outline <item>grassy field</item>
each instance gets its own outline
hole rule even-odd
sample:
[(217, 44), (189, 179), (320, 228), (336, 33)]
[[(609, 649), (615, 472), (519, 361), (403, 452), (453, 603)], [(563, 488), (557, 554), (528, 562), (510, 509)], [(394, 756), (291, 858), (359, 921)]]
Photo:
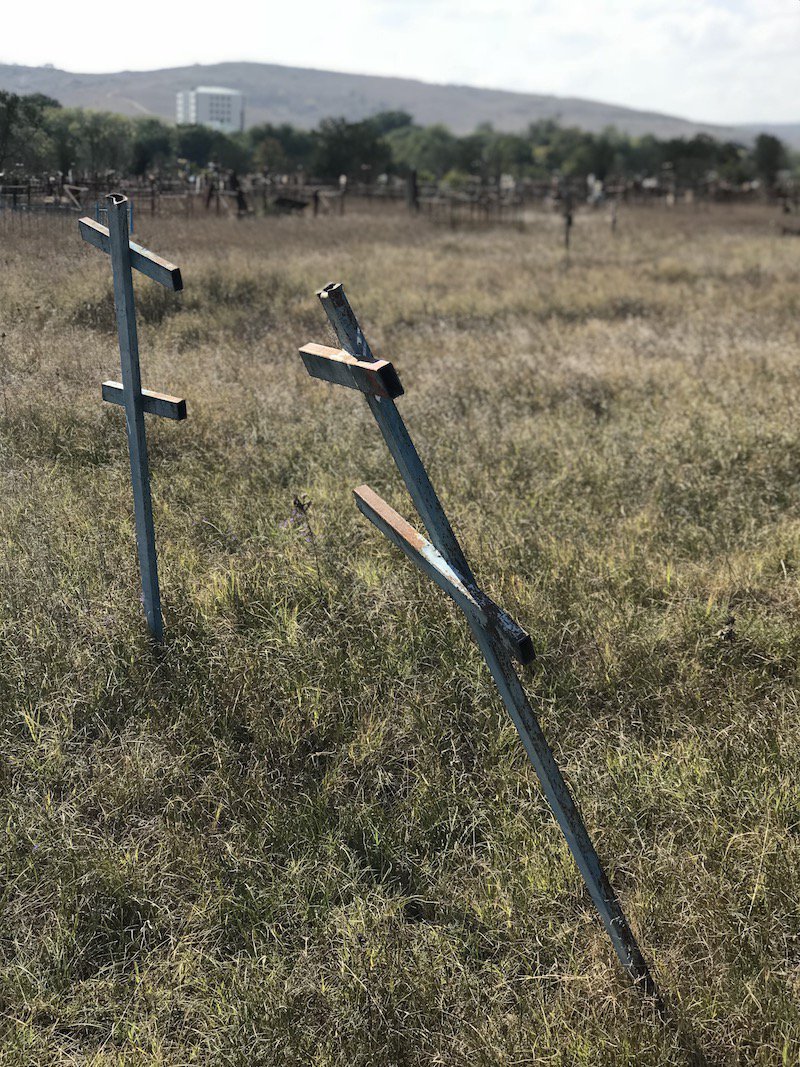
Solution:
[[(342, 279), (376, 353), (394, 359), (407, 393), (398, 403), (484, 587), (532, 632), (539, 658), (523, 679), (659, 984), (712, 1064), (796, 1064), (800, 1056), (800, 431), (800, 243), (776, 237), (766, 211), (623, 212), (613, 241), (604, 218), (579, 214), (567, 265), (555, 217), (516, 230), (451, 230), (407, 217), (193, 222), (142, 220), (139, 239), (183, 267), (186, 290), (179, 297), (137, 282), (144, 386), (187, 396), (188, 422), (148, 421), (167, 641), (161, 652), (149, 647), (140, 606), (123, 414), (99, 401), (99, 382), (119, 375), (108, 259), (80, 242), (74, 222), (0, 229), (0, 1062), (4, 1067), (190, 1065), (244, 1066), (684, 1064), (681, 1040), (628, 985), (462, 618), (355, 510), (350, 488), (366, 481), (411, 519), (414, 515), (363, 399), (307, 378), (296, 351), (305, 341), (333, 342), (314, 289)], [(307, 524), (292, 501), (310, 499)]]

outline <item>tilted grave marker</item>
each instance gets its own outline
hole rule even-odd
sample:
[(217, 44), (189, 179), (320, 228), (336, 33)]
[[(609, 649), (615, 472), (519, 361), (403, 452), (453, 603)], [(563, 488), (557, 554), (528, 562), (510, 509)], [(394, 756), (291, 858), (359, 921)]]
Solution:
[(310, 376), (363, 392), (431, 540), (422, 536), (365, 484), (354, 491), (356, 503), (361, 512), (397, 547), (455, 601), (462, 611), (482, 652), (506, 708), (519, 733), (527, 753), (622, 965), (635, 983), (660, 1004), (657, 988), (608, 878), (600, 862), (580, 814), (511, 662), (529, 663), (535, 656), (530, 636), (480, 589), (393, 400), (404, 392), (392, 363), (375, 359), (339, 282), (322, 289), (318, 294), (342, 350), (309, 343), (299, 351)]
[(154, 639), (160, 642), (163, 638), (163, 624), (161, 610), (144, 415), (148, 413), (175, 420), (186, 419), (186, 402), (182, 399), (142, 389), (140, 372), (132, 273), (134, 268), (171, 291), (182, 291), (183, 285), (179, 268), (129, 240), (127, 197), (112, 193), (107, 199), (108, 228), (85, 216), (78, 221), (82, 239), (111, 256), (115, 307), (121, 362), (122, 383), (110, 381), (102, 383), (102, 400), (124, 407), (125, 411), (135, 515), (137, 545), (141, 576), (143, 605), (149, 629)]

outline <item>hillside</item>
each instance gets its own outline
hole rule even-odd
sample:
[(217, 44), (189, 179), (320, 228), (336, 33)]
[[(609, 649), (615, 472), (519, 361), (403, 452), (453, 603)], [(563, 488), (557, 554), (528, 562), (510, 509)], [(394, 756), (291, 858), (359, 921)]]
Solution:
[[(201, 84), (218, 84), (241, 90), (247, 97), (247, 125), (265, 122), (286, 123), (312, 129), (322, 118), (336, 114), (353, 121), (382, 110), (405, 109), (421, 124), (444, 123), (457, 133), (470, 133), (479, 123), (490, 122), (500, 130), (521, 131), (532, 121), (551, 118), (595, 132), (611, 124), (632, 135), (653, 134), (660, 137), (689, 136), (702, 131), (722, 137), (746, 137), (745, 129), (698, 123), (671, 116), (581, 99), (493, 90), (465, 86), (431, 84), (409, 79), (359, 75), (255, 63), (224, 63), (150, 71), (130, 71), (102, 74), (79, 74), (48, 67), (0, 66), (0, 89), (22, 93), (41, 92), (58, 98), (64, 105), (105, 109), (132, 116), (151, 114), (171, 120), (175, 117), (175, 92)], [(800, 129), (794, 127), (795, 141), (800, 141)]]

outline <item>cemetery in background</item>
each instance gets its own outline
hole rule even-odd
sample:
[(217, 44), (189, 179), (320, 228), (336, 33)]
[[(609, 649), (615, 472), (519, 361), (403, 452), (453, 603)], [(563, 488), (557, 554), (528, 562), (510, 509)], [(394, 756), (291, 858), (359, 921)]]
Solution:
[(356, 202), (361, 210), (383, 211), (401, 206), (449, 223), (506, 221), (519, 224), (541, 209), (565, 212), (565, 205), (651, 205), (780, 202), (788, 214), (797, 211), (800, 159), (775, 137), (764, 133), (750, 143), (722, 142), (706, 135), (662, 141), (652, 137), (632, 138), (613, 129), (594, 135), (546, 121), (533, 123), (525, 134), (506, 134), (486, 126), (459, 138), (442, 126), (418, 127), (406, 112), (385, 112), (357, 123), (327, 118), (313, 131), (264, 124), (233, 135), (202, 126), (172, 126), (155, 118), (129, 119), (114, 114), (63, 108), (53, 99), (0, 92), (0, 215), (87, 212), (110, 191), (125, 192), (143, 213), (201, 219), (212, 213), (243, 217), (271, 213), (341, 214)]

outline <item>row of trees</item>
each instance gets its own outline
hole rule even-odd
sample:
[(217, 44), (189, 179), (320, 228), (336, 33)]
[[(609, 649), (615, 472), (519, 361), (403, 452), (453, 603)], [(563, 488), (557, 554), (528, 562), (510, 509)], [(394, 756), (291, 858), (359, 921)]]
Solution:
[(574, 177), (657, 176), (669, 171), (679, 183), (697, 183), (712, 174), (735, 183), (759, 179), (774, 188), (780, 174), (790, 168), (800, 174), (800, 158), (790, 156), (780, 139), (762, 133), (752, 145), (720, 141), (705, 135), (664, 140), (651, 136), (633, 138), (612, 128), (595, 135), (548, 120), (532, 123), (524, 134), (501, 133), (486, 125), (461, 138), (442, 125), (418, 126), (406, 112), (384, 112), (360, 122), (326, 118), (314, 131), (304, 131), (288, 125), (263, 124), (233, 136), (201, 126), (175, 127), (156, 118), (131, 119), (111, 113), (61, 107), (57, 101), (41, 95), (21, 96), (0, 91), (0, 174), (58, 172), (95, 177), (106, 172), (139, 175), (207, 167), (211, 163), (238, 171), (295, 172), (299, 170), (323, 180), (336, 180), (341, 174), (369, 180), (383, 173), (403, 174), (414, 168), (421, 178), (457, 181), (478, 177), (491, 183), (506, 173), (518, 178), (548, 178), (556, 173)]

